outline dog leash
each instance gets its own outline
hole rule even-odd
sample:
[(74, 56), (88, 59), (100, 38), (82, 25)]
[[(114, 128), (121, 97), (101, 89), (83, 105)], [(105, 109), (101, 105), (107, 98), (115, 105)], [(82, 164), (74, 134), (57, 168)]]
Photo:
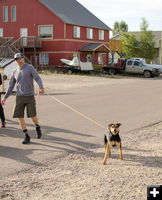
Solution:
[[(95, 124), (101, 128), (103, 128), (104, 130), (105, 127), (96, 121), (89, 117), (80, 112), (68, 105), (63, 102), (55, 97), (50, 95), (49, 93), (45, 92), (46, 95), (57, 102), (63, 105), (72, 111), (76, 113), (82, 117), (90, 121)], [(37, 99), (38, 101), (40, 97), (40, 95), (38, 92)]]

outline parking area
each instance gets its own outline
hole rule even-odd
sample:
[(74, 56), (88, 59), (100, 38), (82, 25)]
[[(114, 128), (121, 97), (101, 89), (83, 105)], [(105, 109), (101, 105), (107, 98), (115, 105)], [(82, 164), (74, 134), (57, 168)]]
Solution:
[[(81, 165), (83, 165), (81, 160), (86, 158), (88, 163), (92, 165), (91, 161), (95, 161), (95, 165), (101, 166), (104, 154), (103, 143), (103, 139), (108, 123), (119, 122), (123, 124), (121, 128), (121, 135), (127, 156), (127, 165), (134, 166), (133, 164), (128, 162), (135, 146), (139, 151), (133, 153), (136, 161), (143, 158), (140, 156), (149, 156), (150, 146), (150, 140), (147, 140), (147, 134), (140, 140), (145, 140), (139, 145), (144, 145), (143, 150), (148, 155), (138, 154), (142, 150), (142, 146), (135, 145), (132, 141), (135, 141), (132, 136), (138, 132), (136, 139), (144, 133), (145, 127), (150, 127), (162, 121), (162, 113), (161, 109), (162, 101), (162, 81), (161, 77), (152, 79), (134, 78), (127, 77), (127, 78), (122, 77), (110, 78), (96, 77), (73, 75), (53, 75), (41, 75), (43, 80), (46, 91), (51, 96), (43, 95), (37, 101), (38, 113), (39, 119), (43, 132), (43, 138), (40, 140), (36, 139), (34, 127), (28, 118), (27, 123), (31, 138), (32, 143), (26, 146), (21, 144), (23, 136), (20, 130), (17, 120), (12, 118), (12, 112), (15, 98), (14, 94), (6, 101), (5, 112), (7, 120), (7, 124), (5, 129), (0, 129), (0, 158), (3, 165), (0, 166), (0, 176), (6, 185), (9, 179), (17, 179), (15, 175), (20, 173), (24, 177), (24, 171), (31, 169), (33, 175), (36, 168), (36, 174), (39, 170), (43, 170), (52, 163), (60, 165), (61, 172), (56, 171), (66, 177), (66, 173), (68, 173), (69, 168), (64, 171), (61, 166), (68, 164), (68, 159), (78, 159), (73, 155), (81, 152), (85, 152), (85, 157), (78, 157)], [(88, 120), (70, 110), (62, 104), (55, 101), (52, 96), (90, 118), (101, 124), (104, 128), (100, 127)], [(118, 152), (115, 150), (115, 160), (111, 159), (111, 165), (115, 164), (119, 167), (125, 165), (118, 162)], [(161, 151), (156, 151), (156, 157), (161, 156)], [(152, 168), (148, 165), (147, 172)], [(152, 158), (155, 152), (151, 152)], [(153, 165), (153, 169), (159, 167)], [(154, 128), (152, 128), (152, 139), (153, 133)], [(73, 195), (70, 199), (75, 199)], [(94, 149), (95, 155), (91, 150)], [(22, 180), (18, 179), (19, 184)], [(61, 162), (57, 159), (63, 159)], [(143, 165), (142, 159), (140, 164)], [(44, 182), (45, 178), (40, 181)], [(143, 132), (139, 132), (142, 128)], [(149, 135), (149, 128), (147, 130)]]

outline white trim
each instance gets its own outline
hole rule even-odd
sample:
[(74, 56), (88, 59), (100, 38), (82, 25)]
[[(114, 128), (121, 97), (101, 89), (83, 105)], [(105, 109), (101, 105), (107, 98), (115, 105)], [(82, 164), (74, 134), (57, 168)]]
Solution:
[(49, 24), (45, 25), (38, 25), (38, 36), (40, 37), (40, 27), (52, 27), (52, 37), (49, 37), (45, 38), (41, 37), (43, 40), (53, 39), (53, 25), (52, 24)]

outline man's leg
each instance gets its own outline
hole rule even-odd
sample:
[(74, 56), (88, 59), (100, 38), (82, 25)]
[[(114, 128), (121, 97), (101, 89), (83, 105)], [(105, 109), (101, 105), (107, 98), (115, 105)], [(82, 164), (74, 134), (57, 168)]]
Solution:
[(38, 118), (37, 116), (33, 116), (35, 117), (31, 117), (31, 118), (35, 125), (39, 125)]
[(31, 118), (35, 125), (36, 126), (37, 136), (38, 139), (41, 138), (42, 135), (41, 128), (38, 121), (38, 117), (36, 116), (32, 117)]
[(27, 130), (26, 123), (24, 119), (25, 118), (19, 118), (19, 122), (22, 129), (25, 135), (25, 138), (23, 142), (21, 143), (26, 144), (30, 143), (30, 137)]
[(23, 130), (28, 129), (26, 127), (26, 123), (24, 119), (25, 118), (19, 118), (19, 122), (22, 129)]
[(0, 116), (2, 124), (1, 127), (4, 128), (5, 126), (5, 120), (4, 111), (2, 106), (0, 102)]

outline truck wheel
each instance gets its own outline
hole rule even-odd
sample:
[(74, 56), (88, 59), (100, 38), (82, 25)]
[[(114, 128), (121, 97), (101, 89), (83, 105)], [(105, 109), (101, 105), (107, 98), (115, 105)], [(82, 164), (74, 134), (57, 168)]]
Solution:
[(109, 75), (115, 75), (115, 69), (109, 69), (108, 72)]
[(152, 76), (151, 72), (146, 70), (145, 72), (144, 70), (143, 76), (146, 78), (150, 78)]
[(68, 73), (70, 75), (73, 73), (72, 70), (68, 70), (67, 74)]

